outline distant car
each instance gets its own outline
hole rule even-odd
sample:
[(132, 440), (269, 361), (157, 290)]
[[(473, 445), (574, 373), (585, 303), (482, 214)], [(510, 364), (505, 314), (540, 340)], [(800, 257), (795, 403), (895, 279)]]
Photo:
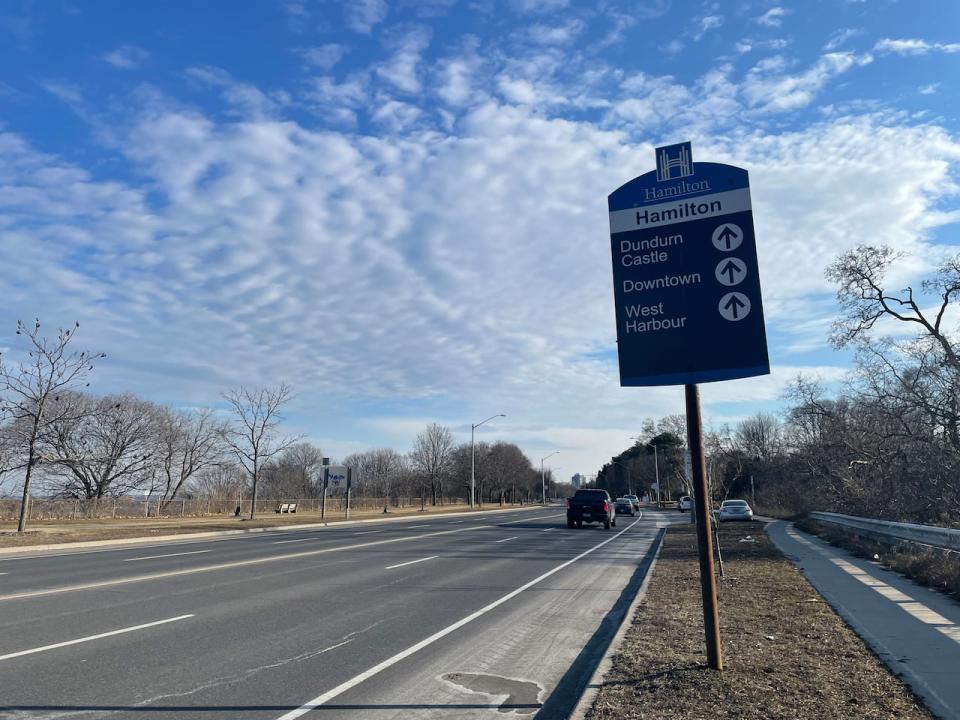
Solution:
[(681, 513), (693, 510), (693, 505), (691, 496), (682, 496), (678, 503), (678, 509)]
[(725, 500), (721, 505), (718, 515), (718, 522), (731, 521), (753, 521), (753, 510), (745, 500)]
[(630, 500), (632, 504), (635, 511), (639, 512), (640, 508), (640, 501), (638, 496), (632, 494), (624, 496), (624, 497)]
[(626, 514), (631, 516), (635, 515), (633, 501), (628, 497), (619, 497), (615, 502), (615, 514)]
[(582, 527), (584, 523), (603, 523), (605, 530), (616, 526), (616, 514), (614, 508), (614, 504), (606, 490), (599, 489), (578, 489), (573, 497), (567, 499), (567, 528)]

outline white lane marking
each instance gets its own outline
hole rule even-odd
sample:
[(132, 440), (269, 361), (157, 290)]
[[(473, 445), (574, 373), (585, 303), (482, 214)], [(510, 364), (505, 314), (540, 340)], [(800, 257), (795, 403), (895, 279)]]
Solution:
[(63, 642), (11, 653), (0, 655), (0, 661), (46, 651), (77, 644), (135, 631), (194, 617), (194, 613), (179, 616), (116, 630)]
[(322, 549), (302, 551), (280, 555), (248, 559), (191, 568), (187, 568), (108, 580), (1, 595), (0, 602), (42, 596), (99, 588), (213, 571), (307, 557), (336, 552), (439, 536), (497, 527), (493, 525), (471, 525), (461, 528), (367, 542)]
[(278, 541), (274, 541), (270, 544), (284, 544), (301, 542), (314, 540), (321, 539), (326, 539), (328, 538), (314, 537), (309, 537), (307, 538), (303, 538), (288, 540)]
[(384, 569), (392, 569), (405, 566), (423, 562), (440, 557), (438, 556), (432, 556), (424, 558), (393, 565), (388, 566)]
[(352, 534), (356, 536), (359, 535), (371, 534), (375, 533), (384, 532), (381, 530), (372, 530), (370, 531), (366, 531), (356, 532)]
[(513, 524), (521, 522), (532, 522), (533, 520), (537, 520), (544, 519), (552, 517), (560, 517), (566, 513), (557, 513), (555, 514), (539, 516), (535, 518), (525, 518), (506, 522), (498, 523), (500, 525), (504, 525)]
[[(23, 551), (27, 554), (10, 556), (4, 555), (0, 556), (0, 562), (53, 558), (76, 555), (84, 555), (135, 550), (147, 550), (155, 548), (185, 546), (213, 542), (250, 541), (263, 540), (266, 536), (261, 533), (248, 534), (244, 531), (227, 531), (235, 534), (223, 536), (177, 540), (156, 543), (140, 544), (94, 549), (86, 549), (80, 548), (63, 552), (31, 551), (30, 546), (24, 546)], [(336, 520), (323, 527), (316, 527), (292, 525), (265, 529), (271, 532), (291, 533), (296, 532), (321, 532), (347, 530), (356, 526), (355, 521), (344, 525)], [(497, 514), (490, 511), (481, 511), (472, 517), (493, 520)], [(395, 523), (401, 527), (413, 518), (402, 518)], [(436, 520), (443, 520), (440, 516)], [(526, 508), (520, 511), (529, 511)]]
[(124, 559), (123, 562), (157, 559), (180, 556), (189, 555), (201, 554), (210, 552), (210, 550), (200, 550), (198, 551), (194, 551), (148, 556)]
[(408, 530), (409, 529), (412, 529), (427, 528), (431, 526), (429, 525), (419, 525), (415, 526), (409, 526)]
[(510, 537), (495, 541), (497, 543), (502, 543), (511, 540), (516, 539), (520, 536), (512, 536), (514, 537)]
[(546, 532), (555, 530), (557, 528), (549, 528), (542, 530), (542, 532)]
[(449, 525), (450, 524), (459, 524), (465, 522), (465, 520), (456, 520), (454, 521), (450, 521)]
[(309, 701), (300, 707), (281, 716), (278, 720), (295, 720), (351, 689), (359, 684), (407, 658), (422, 649), (434, 643), (512, 599), (532, 587), (616, 539), (632, 528), (639, 519), (623, 530), (565, 562), (561, 564), (469, 615), (389, 658)]

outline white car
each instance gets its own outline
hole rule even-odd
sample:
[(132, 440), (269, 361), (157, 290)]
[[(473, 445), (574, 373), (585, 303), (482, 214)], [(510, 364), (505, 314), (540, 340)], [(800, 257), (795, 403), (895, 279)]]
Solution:
[(693, 510), (693, 505), (691, 496), (682, 496), (678, 503), (678, 509), (681, 513)]
[(721, 505), (718, 515), (718, 522), (731, 521), (753, 521), (753, 510), (745, 500), (725, 500)]

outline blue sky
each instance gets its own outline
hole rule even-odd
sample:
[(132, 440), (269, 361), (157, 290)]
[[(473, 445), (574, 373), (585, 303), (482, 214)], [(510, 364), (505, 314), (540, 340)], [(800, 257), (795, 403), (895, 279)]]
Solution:
[(885, 241), (907, 252), (894, 280), (913, 283), (956, 245), (958, 213), (960, 6), (955, 2), (821, 0), (817, 2), (569, 2), (565, 0), (194, 2), (150, 3), (7, 0), (0, 10), (0, 348), (12, 347), (15, 320), (37, 316), (50, 326), (80, 321), (83, 344), (108, 353), (92, 384), (98, 393), (126, 390), (179, 406), (217, 404), (220, 391), (237, 383), (289, 382), (297, 391), (289, 422), (336, 457), (373, 444), (407, 449), (414, 434), (430, 420), (448, 424), (468, 440), (469, 424), (501, 411), (509, 417), (484, 427), (483, 438), (514, 440), (535, 460), (557, 449), (554, 467), (563, 475), (592, 471), (627, 444), (645, 417), (682, 411), (680, 388), (620, 389), (617, 378), (605, 195), (627, 180), (653, 168), (653, 146), (692, 139), (696, 159), (737, 164), (750, 170), (773, 373), (768, 377), (704, 386), (705, 413), (716, 425), (776, 406), (786, 384), (800, 372), (839, 382), (850, 358), (825, 346), (836, 308), (822, 269), (839, 253), (864, 241)]

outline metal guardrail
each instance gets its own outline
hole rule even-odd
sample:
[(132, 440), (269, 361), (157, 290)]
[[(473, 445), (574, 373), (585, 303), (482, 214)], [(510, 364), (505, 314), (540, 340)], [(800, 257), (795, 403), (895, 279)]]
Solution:
[(809, 517), (820, 522), (836, 525), (885, 539), (894, 539), (960, 552), (960, 530), (917, 524), (893, 522), (826, 512), (810, 512)]

